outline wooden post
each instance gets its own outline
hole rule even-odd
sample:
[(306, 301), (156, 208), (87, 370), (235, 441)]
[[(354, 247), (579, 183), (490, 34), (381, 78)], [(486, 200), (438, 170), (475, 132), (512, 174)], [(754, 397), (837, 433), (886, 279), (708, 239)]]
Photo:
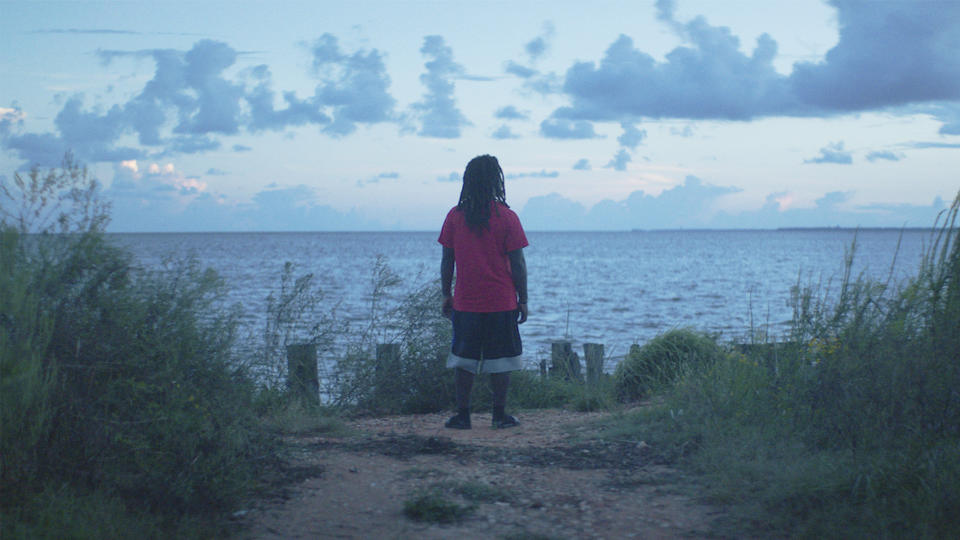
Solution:
[(294, 344), (286, 346), (288, 365), (287, 388), (297, 396), (313, 402), (319, 402), (319, 386), (316, 344)]
[(542, 380), (546, 379), (547, 375), (547, 364), (546, 359), (541, 359), (539, 363), (539, 368), (540, 376), (541, 380)]
[(571, 343), (566, 341), (552, 342), (552, 349), (550, 373), (551, 377), (559, 376), (567, 380), (571, 380), (582, 381), (580, 361), (578, 355), (573, 352)]
[(375, 385), (375, 394), (378, 401), (387, 398), (390, 393), (390, 389), (399, 383), (400, 367), (400, 345), (396, 343), (376, 344)]
[(584, 352), (584, 356), (586, 367), (586, 379), (588, 384), (593, 385), (599, 383), (602, 374), (604, 354), (604, 345), (596, 343), (583, 343)]

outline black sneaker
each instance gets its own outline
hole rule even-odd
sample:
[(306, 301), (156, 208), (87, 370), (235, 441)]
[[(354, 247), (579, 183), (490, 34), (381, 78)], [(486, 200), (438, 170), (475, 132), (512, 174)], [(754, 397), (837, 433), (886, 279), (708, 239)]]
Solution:
[(494, 418), (492, 422), (492, 429), (503, 429), (518, 426), (519, 424), (518, 420), (514, 417), (510, 415), (505, 415), (500, 418)]
[(470, 417), (467, 415), (457, 414), (448, 419), (444, 425), (446, 428), (457, 429), (462, 429), (464, 430), (471, 429), (471, 424)]

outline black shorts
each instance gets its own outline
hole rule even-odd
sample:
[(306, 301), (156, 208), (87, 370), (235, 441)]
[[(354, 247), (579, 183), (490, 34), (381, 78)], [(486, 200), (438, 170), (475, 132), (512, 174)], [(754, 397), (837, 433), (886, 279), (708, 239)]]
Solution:
[(517, 321), (518, 310), (499, 312), (481, 313), (454, 311), (452, 319), (453, 325), (453, 337), (450, 357), (447, 363), (447, 367), (459, 367), (475, 373), (482, 371), (490, 373), (513, 371), (521, 368), (522, 345)]

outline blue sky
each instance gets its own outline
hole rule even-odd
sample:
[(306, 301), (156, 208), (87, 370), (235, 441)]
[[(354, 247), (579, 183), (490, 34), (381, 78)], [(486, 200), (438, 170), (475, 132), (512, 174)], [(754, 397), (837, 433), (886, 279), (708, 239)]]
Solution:
[(498, 155), (507, 177), (507, 199), (530, 230), (806, 226), (927, 226), (960, 188), (960, 1), (771, 1), (767, 0), (622, 2), (536, 1), (532, 2), (430, 1), (310, 2), (0, 2), (0, 172), (8, 182), (17, 169), (58, 164), (68, 148), (96, 174), (113, 206), (112, 231), (436, 229), (458, 197), (463, 166), (476, 154)]

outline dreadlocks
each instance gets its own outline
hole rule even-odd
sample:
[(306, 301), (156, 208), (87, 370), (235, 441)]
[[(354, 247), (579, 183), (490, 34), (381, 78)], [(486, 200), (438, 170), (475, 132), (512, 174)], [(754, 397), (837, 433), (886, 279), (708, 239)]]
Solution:
[(505, 200), (504, 174), (495, 156), (487, 155), (474, 157), (467, 165), (463, 177), (462, 189), (457, 207), (464, 212), (467, 224), (473, 230), (477, 231), (487, 228), (489, 224), (491, 201), (495, 200), (509, 208)]

